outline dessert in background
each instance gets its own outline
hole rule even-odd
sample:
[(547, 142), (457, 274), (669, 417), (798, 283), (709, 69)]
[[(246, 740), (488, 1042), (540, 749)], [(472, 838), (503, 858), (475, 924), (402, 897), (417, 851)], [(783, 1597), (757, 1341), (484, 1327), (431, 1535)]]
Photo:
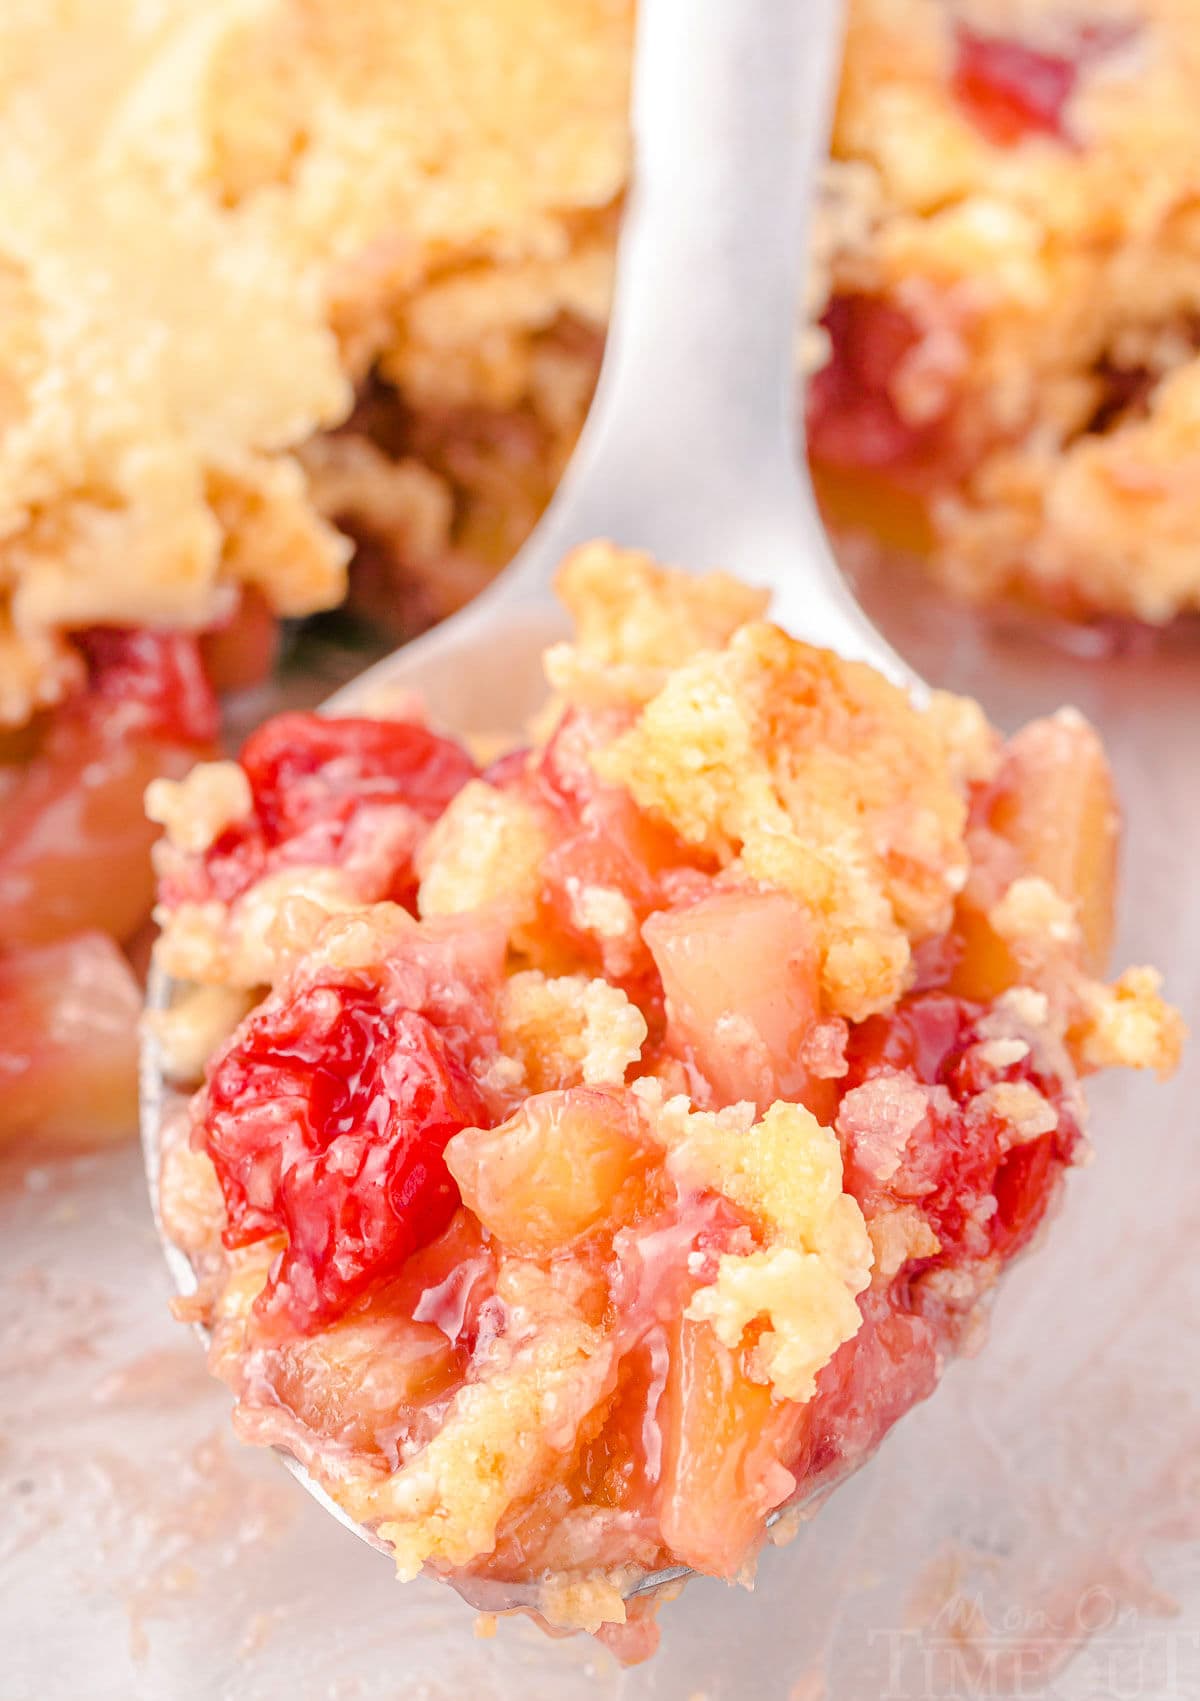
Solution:
[(1200, 226), (1196, 214), (1195, 110), (1200, 90), (1200, 12), (1184, 0), (852, 0), (823, 238), (830, 292), (809, 404), (811, 455), (833, 519), (923, 554), (942, 583), (980, 603), (1005, 598), (1071, 618), (1108, 615), (1157, 625), (1200, 607), (1200, 497), (1193, 467), (1200, 419)]
[[(418, 560), (462, 542), (466, 557), (499, 561), (506, 517), (547, 440), (578, 416), (571, 341), (603, 319), (615, 205), (625, 179), (630, 5), (610, 0), (482, 0), (450, 7), (315, 0), (93, 6), (71, 0), (56, 9), (20, 5), (0, 19), (0, 282), (3, 293), (0, 585), (2, 720), (16, 725), (81, 681), (81, 659), (63, 635), (98, 623), (203, 630), (228, 618), (239, 586), (255, 586), (278, 615), (301, 615), (341, 600), (349, 545), (330, 522), (346, 514), (374, 522)], [(373, 460), (366, 445), (374, 395), (391, 385), (405, 414)], [(341, 432), (311, 457), (319, 497), (296, 452), (316, 432)], [(526, 414), (531, 430), (502, 432), (495, 416)], [(378, 459), (396, 456), (389, 480)]]
[[(278, 615), (300, 615), (341, 600), (352, 539), (364, 598), (407, 630), (447, 612), (513, 553), (553, 486), (583, 415), (598, 362), (628, 150), (626, 115), (633, 9), (628, 0), (383, 7), (373, 0), (90, 7), (77, 0), (53, 13), (21, 6), (0, 21), (0, 286), (3, 290), (0, 584), (0, 723), (19, 726), (81, 683), (84, 664), (68, 635), (96, 624), (199, 630), (226, 622), (247, 585)], [(1158, 0), (1037, 0), (1014, 9), (976, 0), (853, 0), (817, 267), (825, 333), (813, 340), (812, 451), (824, 475), (867, 475), (861, 494), (909, 503), (942, 574), (976, 596), (1016, 589), (1070, 612), (1115, 611), (1157, 621), (1196, 603), (1186, 460), (1197, 310), (1189, 145), (1200, 45), (1188, 8)]]
[[(512, 553), (549, 495), (585, 408), (598, 361), (618, 198), (625, 179), (630, 7), (624, 0), (497, 0), (443, 7), (342, 0), (67, 4), (15, 6), (0, 21), (0, 649), (0, 977), (15, 988), (42, 984), (32, 946), (55, 945), (58, 986), (76, 985), (71, 1010), (127, 1007), (131, 971), (96, 935), (134, 946), (150, 907), (149, 841), (140, 798), (153, 773), (180, 773), (217, 735), (209, 688), (247, 684), (270, 669), (276, 621), (340, 604), (355, 541), (362, 606), (402, 637), (463, 602)], [(9, 1062), (23, 1089), (0, 1119), (0, 1139), (30, 1126), (62, 1023), (43, 997), (14, 993)], [(107, 999), (84, 995), (103, 962)], [(116, 1125), (133, 1123), (133, 1074)], [(125, 645), (139, 655), (132, 671), (116, 655)]]
[(198, 1278), (178, 1313), (210, 1330), (212, 1369), (232, 1386), (239, 1435), (293, 1452), (345, 1509), (387, 1543), (404, 1578), (425, 1570), (487, 1604), (487, 1585), (524, 1585), (548, 1625), (598, 1633), (625, 1658), (653, 1648), (653, 1599), (623, 1599), (633, 1580), (666, 1564), (746, 1581), (772, 1511), (826, 1493), (938, 1379), (944, 1360), (979, 1340), (984, 1303), (1009, 1260), (1028, 1245), (1086, 1147), (1081, 1076), (1106, 1064), (1170, 1070), (1182, 1027), (1145, 967), (1106, 983), (1119, 817), (1097, 736), (1069, 709), (1003, 740), (972, 701), (937, 693), (920, 706), (870, 668), (797, 642), (764, 621), (764, 596), (719, 573), (697, 579), (599, 543), (570, 556), (559, 581), (577, 636), (546, 655), (555, 700), (532, 744), (477, 767), (467, 750), (416, 721), (283, 715), (253, 734), (239, 757), (151, 787), (150, 808), (162, 824), (158, 961), (185, 984), (158, 1028), (169, 1068), (199, 1088), (164, 1136), (160, 1218)]

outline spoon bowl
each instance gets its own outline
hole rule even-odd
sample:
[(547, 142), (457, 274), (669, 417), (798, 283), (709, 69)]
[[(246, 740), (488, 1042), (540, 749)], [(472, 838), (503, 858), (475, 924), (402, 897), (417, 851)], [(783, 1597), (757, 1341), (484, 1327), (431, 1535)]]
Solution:
[[(641, 0), (633, 104), (636, 165), (620, 246), (614, 310), (596, 400), (561, 488), (530, 541), (500, 579), (459, 615), (371, 668), (328, 700), (327, 712), (362, 715), (416, 692), (433, 723), (459, 736), (487, 732), (517, 735), (545, 697), (539, 658), (548, 644), (566, 635), (567, 621), (552, 592), (553, 573), (570, 548), (601, 536), (695, 570), (717, 564), (772, 590), (774, 617), (797, 636), (871, 664), (920, 698), (926, 689), (859, 610), (834, 564), (802, 465), (796, 420), (795, 355), (807, 217), (824, 142), (840, 22), (835, 1)], [(196, 1274), (157, 1216), (163, 1130), (180, 1100), (164, 1077), (159, 1045), (148, 1025), (142, 1054), (141, 1117), (146, 1173), (171, 1272), (182, 1294), (196, 1288)], [(477, 1578), (459, 1588), (482, 1611), (533, 1605), (532, 1590)], [(289, 1470), (332, 1515), (374, 1547), (387, 1547), (342, 1510), (299, 1462), (284, 1453)], [(671, 1566), (635, 1580), (628, 1596), (658, 1589), (690, 1576), (687, 1566)], [(148, 1009), (169, 1008), (175, 990), (161, 971), (151, 970)]]

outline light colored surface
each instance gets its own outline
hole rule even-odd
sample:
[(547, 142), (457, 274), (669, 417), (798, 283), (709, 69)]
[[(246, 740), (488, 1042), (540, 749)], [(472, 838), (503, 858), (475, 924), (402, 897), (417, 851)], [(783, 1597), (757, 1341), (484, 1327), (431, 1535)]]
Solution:
[[(494, 1641), (473, 1640), (469, 1609), (431, 1583), (398, 1588), (385, 1561), (334, 1525), (270, 1457), (241, 1450), (226, 1429), (227, 1398), (203, 1376), (194, 1340), (166, 1316), (169, 1289), (133, 1149), (59, 1170), (9, 1164), (0, 1187), (0, 1690), (3, 1701), (272, 1701), (282, 1696), (328, 1701), (950, 1701), (1193, 1701), (1200, 1692), (1200, 1173), (1195, 1160), (1200, 1061), (1194, 1054), (1175, 1083), (1114, 1079), (1094, 1091), (1096, 1163), (1070, 1180), (1066, 1209), (1048, 1239), (1007, 1280), (984, 1356), (954, 1368), (936, 1398), (904, 1421), (876, 1459), (782, 1552), (766, 1554), (754, 1595), (702, 1582), (664, 1612), (664, 1646), (652, 1665), (624, 1675), (586, 1642), (549, 1643), (521, 1621), (502, 1624)], [(883, 624), (910, 660), (936, 684), (974, 691), (1006, 726), (1066, 699), (1096, 718), (1110, 743), (1130, 817), (1120, 960), (1158, 960), (1194, 1024), (1200, 1016), (1200, 888), (1194, 878), (1200, 818), (1194, 779), (1200, 718), (1196, 635), (1096, 668), (1027, 637), (991, 637), (900, 580)]]

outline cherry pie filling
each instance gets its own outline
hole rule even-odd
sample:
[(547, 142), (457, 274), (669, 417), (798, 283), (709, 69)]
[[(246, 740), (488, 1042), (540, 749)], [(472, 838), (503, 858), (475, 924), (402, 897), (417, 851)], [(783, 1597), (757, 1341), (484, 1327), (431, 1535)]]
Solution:
[[(1083, 1146), (1080, 1070), (1108, 1060), (1169, 1066), (1179, 1034), (1144, 970), (1108, 989), (1093, 979), (1111, 900), (1115, 809), (1103, 754), (1078, 716), (1036, 723), (1005, 746), (968, 704), (920, 711), (878, 677), (756, 625), (733, 588), (725, 626), (696, 614), (690, 582), (636, 558), (635, 589), (650, 615), (678, 604), (680, 637), (588, 634), (588, 552), (563, 571), (582, 641), (550, 670), (566, 698), (547, 736), (480, 773), (462, 748), (417, 723), (286, 716), (254, 735), (205, 844), (165, 800), (164, 960), (186, 969), (198, 901), (235, 932), (256, 892), (272, 894), (271, 970), (251, 1012), (218, 1046), (163, 1161), (163, 1222), (193, 1259), (200, 1287), (182, 1309), (212, 1329), (212, 1366), (234, 1386), (241, 1434), (287, 1447), (394, 1550), (401, 1576), (427, 1568), (485, 1606), (521, 1583), (551, 1624), (596, 1630), (628, 1653), (649, 1606), (622, 1597), (640, 1573), (676, 1563), (731, 1580), (748, 1575), (771, 1513), (830, 1488), (936, 1383), (944, 1359), (979, 1333), (980, 1305), (1006, 1263), (1031, 1241)], [(328, 890), (310, 878), (319, 861), (342, 870), (364, 810), (395, 850), (389, 876)], [(1139, 1044), (1117, 1038), (1116, 1008), (1137, 1011)], [(197, 977), (239, 958), (196, 953)], [(203, 795), (194, 776), (173, 802)]]

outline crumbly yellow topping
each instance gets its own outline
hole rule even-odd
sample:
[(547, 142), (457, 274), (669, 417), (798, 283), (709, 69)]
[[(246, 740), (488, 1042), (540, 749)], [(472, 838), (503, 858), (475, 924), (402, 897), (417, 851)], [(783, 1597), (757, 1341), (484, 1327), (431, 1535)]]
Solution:
[(169, 1079), (181, 1082), (195, 1082), (201, 1079), (207, 1061), (230, 1035), (252, 1006), (252, 997), (244, 989), (218, 984), (186, 986), (167, 1010), (146, 1012), (143, 1017), (144, 1026), (156, 1037), (162, 1067)]
[(273, 984), (293, 957), (313, 943), (327, 918), (341, 914), (356, 915), (362, 911), (364, 894), (350, 870), (332, 866), (293, 865), (262, 877), (228, 905), (216, 900), (186, 901), (168, 909), (160, 905), (154, 913), (161, 930), (155, 945), (155, 960), (166, 974), (183, 981), (221, 984), (248, 989)]
[(723, 647), (739, 626), (764, 615), (770, 597), (718, 570), (698, 576), (656, 562), (650, 555), (598, 541), (577, 548), (563, 562), (556, 579), (556, 590), (575, 624), (574, 642), (553, 647), (545, 656), (548, 681), (570, 701), (591, 707), (644, 702), (661, 688), (667, 671), (701, 651)]
[(841, 1345), (855, 1335), (862, 1321), (853, 1297), (818, 1256), (779, 1245), (758, 1253), (722, 1256), (716, 1281), (700, 1290), (687, 1308), (686, 1317), (709, 1322), (724, 1346), (738, 1348), (749, 1326), (763, 1319), (770, 1323), (746, 1356), (750, 1376), (770, 1385), (778, 1399), (809, 1400), (815, 1392), (816, 1376)]
[[(95, 620), (199, 626), (222, 616), (238, 583), (258, 584), (279, 611), (299, 614), (342, 596), (347, 545), (329, 521), (369, 537), (413, 578), (425, 620), (465, 600), (523, 539), (553, 485), (585, 409), (610, 294), (616, 209), (625, 184), (633, 0), (471, 0), (452, 6), (332, 0), (19, 1), (0, 24), (0, 723), (18, 723), (76, 683), (80, 664), (63, 631)], [(883, 296), (901, 306), (920, 335), (889, 381), (898, 415), (919, 427), (953, 401), (968, 459), (928, 508), (938, 573), (974, 597), (1018, 588), (1069, 609), (1107, 608), (1158, 621), (1199, 602), (1197, 485), (1190, 473), (1198, 413), (1198, 232), (1187, 173), (1200, 52), (1188, 7), (1175, 0), (1008, 6), (981, 0), (958, 12), (985, 34), (1067, 52), (1081, 22), (1117, 42), (1087, 64), (1066, 112), (1076, 146), (1041, 137), (997, 148), (948, 92), (955, 20), (938, 0), (853, 0), (815, 268), (813, 312), (830, 289)], [(422, 429), (396, 459), (360, 432), (329, 437), (374, 369)], [(651, 681), (634, 659), (605, 681), (584, 647), (555, 660), (556, 683), (575, 692), (643, 696)], [(1146, 377), (1137, 403), (1093, 430), (1111, 368)], [(824, 358), (820, 333), (809, 334), (810, 364)]]
[[(206, 943), (195, 904), (168, 914), (161, 960), (197, 962), (228, 983), (255, 966), (278, 999), (344, 979), (480, 1040), (470, 1068), (499, 1124), (454, 1135), (447, 1163), (495, 1261), (500, 1328), (482, 1327), (463, 1379), (422, 1414), (430, 1428), (402, 1439), (396, 1469), (311, 1433), (320, 1480), (393, 1547), (402, 1576), (479, 1564), (525, 1519), (549, 1484), (564, 1492), (614, 1406), (631, 1307), (663, 1305), (656, 1270), (678, 1257), (679, 1307), (765, 1406), (812, 1399), (820, 1371), (862, 1325), (859, 1294), (942, 1249), (918, 1199), (884, 1198), (868, 1219), (844, 1183), (843, 1140), (856, 1173), (887, 1188), (949, 1090), (887, 1069), (841, 1094), (831, 1129), (801, 1103), (721, 1105), (689, 1040), (673, 1052), (671, 1009), (646, 982), (645, 952), (625, 985), (593, 973), (595, 942), (643, 944), (644, 913), (622, 891), (582, 881), (556, 921), (591, 931), (585, 945), (550, 943), (572, 966), (551, 973), (538, 951), (556, 925), (540, 876), (554, 833), (523, 768), (511, 791), (476, 780), (464, 788), (419, 852), (421, 917), (364, 895), (359, 869), (281, 869), (214, 914)], [(1002, 744), (976, 709), (944, 696), (922, 711), (874, 673), (789, 639), (713, 580), (694, 583), (632, 554), (598, 545), (571, 568), (583, 667), (639, 674), (559, 757), (594, 765), (718, 866), (668, 870), (657, 900), (679, 920), (696, 889), (706, 910), (751, 881), (792, 892), (822, 928), (824, 1008), (796, 1018), (820, 1088), (845, 1072), (849, 1020), (892, 1006), (909, 987), (912, 950), (932, 937), (933, 984), (946, 984), (974, 951), (1000, 982), (980, 1003), (971, 1062), (998, 1073), (1030, 1062), (1035, 1079), (997, 1080), (975, 1092), (961, 1114), (1006, 1148), (1043, 1137), (1082, 1109), (1070, 1062), (1170, 1068), (1183, 1033), (1151, 970), (1131, 970), (1110, 988), (1088, 977), (1081, 919), (1110, 900), (1111, 863), (1083, 855), (1091, 828), (1116, 830), (1106, 769), (1087, 729), (1068, 717)], [(215, 1325), (214, 1363), (240, 1393), (240, 1422), (290, 1446), (301, 1422), (264, 1395), (252, 1307), (277, 1246), (226, 1257), (217, 1247), (212, 1165), (183, 1148), (164, 1165), (164, 1221), (212, 1276), (195, 1312)], [(156, 797), (178, 873), (245, 798), (219, 765)], [(598, 1563), (586, 1543), (539, 1603), (557, 1625), (620, 1624), (627, 1573)], [(541, 1135), (521, 1101), (586, 1086), (620, 1108), (617, 1131)], [(986, 1241), (962, 1269), (921, 1271), (922, 1292), (956, 1316), (957, 1340), (1000, 1265)], [(327, 1405), (338, 1359), (336, 1325), (304, 1336), (305, 1373)], [(517, 1132), (562, 1172), (522, 1196)], [(695, 1223), (716, 1208), (734, 1218), (712, 1266)], [(967, 915), (977, 931), (952, 935), (955, 965), (938, 972), (941, 933)], [(607, 565), (622, 579), (625, 611), (609, 619)], [(966, 826), (969, 786), (998, 813)], [(585, 1209), (565, 1233), (566, 1205), (577, 1172)], [(974, 857), (992, 860), (977, 890), (966, 881)], [(996, 1206), (986, 1197), (972, 1205), (980, 1229)], [(552, 1232), (528, 1232), (539, 1209)]]
[(916, 1205), (905, 1205), (877, 1210), (867, 1224), (872, 1246), (875, 1278), (886, 1283), (911, 1259), (935, 1256), (942, 1249), (940, 1240)]
[(513, 1348), (506, 1339), (497, 1342), (487, 1374), (461, 1388), (439, 1433), (413, 1460), (385, 1480), (353, 1494), (351, 1508), (356, 1517), (370, 1519), (393, 1549), (399, 1576), (411, 1579), (427, 1562), (442, 1568), (462, 1565), (493, 1548), (501, 1519), (515, 1501), (534, 1493), (573, 1448), (582, 1419), (611, 1391), (615, 1367), (612, 1344), (565, 1305), (549, 1279), (535, 1266), (511, 1259), (501, 1273), (498, 1292), (512, 1308), (512, 1324), (519, 1341), (522, 1312), (532, 1319), (527, 1337)]
[[(912, 944), (945, 928), (967, 872), (964, 793), (949, 765), (944, 732), (875, 671), (795, 641), (775, 627), (753, 624), (740, 627), (722, 649), (703, 649), (673, 670), (630, 729), (594, 757), (601, 778), (626, 788), (642, 808), (666, 820), (686, 842), (702, 847), (740, 874), (789, 891), (808, 906), (823, 930), (823, 985), (831, 1011), (858, 1019), (893, 1002), (906, 985)], [(644, 582), (627, 559), (628, 592), (636, 609)]]
[(211, 1254), (218, 1245), (225, 1222), (224, 1203), (214, 1165), (205, 1153), (193, 1150), (184, 1137), (167, 1144), (163, 1150), (160, 1195), (160, 1212), (164, 1231), (175, 1245), (191, 1255)]
[(1161, 976), (1153, 968), (1128, 968), (1111, 986), (1096, 982), (1086, 982), (1081, 991), (1082, 1019), (1072, 1037), (1084, 1065), (1091, 1068), (1119, 1066), (1150, 1069), (1165, 1077), (1177, 1067), (1186, 1035), (1183, 1017), (1161, 997)]
[(585, 1579), (551, 1578), (542, 1584), (539, 1599), (539, 1612), (550, 1626), (570, 1630), (582, 1630), (593, 1634), (605, 1624), (624, 1624), (627, 1620), (627, 1611), (618, 1581), (633, 1582), (633, 1578), (615, 1580), (605, 1576), (593, 1576)]
[[(104, 8), (62, 0), (9, 7), (0, 28), (0, 319), (0, 723), (19, 722), (70, 687), (80, 670), (62, 630), (94, 620), (200, 625), (221, 615), (237, 582), (259, 584), (277, 608), (295, 614), (339, 599), (347, 547), (321, 516), (377, 537), (423, 584), (425, 618), (464, 600), (523, 537), (545, 499), (583, 413), (595, 359), (549, 341), (563, 317), (599, 328), (608, 310), (615, 208), (626, 179), (631, 0), (522, 0), (444, 7), (309, 0), (119, 0)], [(930, 508), (941, 577), (976, 597), (1020, 587), (1071, 609), (1099, 606), (1158, 621), (1198, 602), (1196, 485), (1189, 472), (1197, 412), (1197, 232), (1186, 171), (1200, 52), (1188, 9), (1171, 0), (1007, 7), (981, 0), (961, 13), (983, 33), (1068, 52), (1079, 24), (1114, 28), (1118, 45), (1088, 65), (1067, 110), (1075, 147), (1042, 137), (1005, 149), (984, 137), (948, 92), (954, 23), (938, 0), (854, 0), (816, 265), (825, 288), (883, 295), (901, 305), (921, 334), (890, 383), (900, 417), (920, 426), (953, 398), (973, 464)], [(373, 365), (427, 423), (421, 446), (393, 461), (362, 435), (327, 437)], [(1147, 375), (1147, 395), (1100, 431), (1087, 428), (1105, 398), (1104, 367)], [(578, 652), (560, 661), (575, 692), (602, 688)], [(634, 664), (604, 690), (643, 693)], [(492, 411), (488, 434), (471, 428), (480, 409)]]
[(990, 910), (988, 919), (999, 935), (1012, 945), (1020, 961), (1042, 964), (1050, 957), (1058, 956), (1077, 948), (1080, 943), (1080, 929), (1073, 905), (1044, 876), (1024, 875), (1013, 881), (1000, 901)]
[[(221, 503), (287, 524), (290, 557), (283, 578), (266, 586), (282, 609), (298, 613), (338, 599), (346, 550), (305, 502), (299, 469), (273, 457), (345, 412), (352, 398), (321, 305), (321, 281), (310, 259), (273, 210), (250, 217), (224, 205), (207, 184), (211, 144), (204, 113), (212, 65), (227, 35), (250, 11), (246, 3), (95, 6), (64, 3), (7, 7), (0, 25), (0, 271), (4, 300), (0, 366), (0, 484), (0, 598), (17, 637), (38, 646), (57, 630), (98, 620), (192, 625), (210, 621), (228, 605)], [(13, 719), (57, 695), (66, 680), (56, 669), (32, 680), (28, 700), (4, 705)], [(251, 570), (271, 579), (270, 551)]]
[(418, 906), (421, 916), (452, 915), (502, 904), (516, 932), (535, 919), (540, 880), (540, 867), (548, 846), (533, 810), (518, 797), (473, 779), (456, 795), (422, 846), (416, 862), (420, 881)]
[(525, 1088), (532, 1094), (581, 1085), (622, 1085), (629, 1067), (638, 1060), (648, 1032), (645, 1018), (624, 992), (604, 979), (577, 975), (549, 977), (536, 970), (515, 973), (506, 981), (496, 1009), (501, 1050), (522, 1065)]
[(698, 1290), (685, 1315), (711, 1322), (724, 1345), (738, 1346), (748, 1325), (762, 1318), (770, 1323), (749, 1354), (751, 1372), (772, 1386), (778, 1398), (802, 1400), (812, 1396), (815, 1374), (862, 1323), (855, 1297), (869, 1282), (873, 1252), (860, 1207), (842, 1188), (842, 1160), (837, 1138), (800, 1105), (778, 1102), (756, 1123), (748, 1106), (716, 1113), (695, 1112), (685, 1096), (664, 1099), (659, 1082), (645, 1078), (633, 1085), (649, 1116), (653, 1133), (668, 1152), (668, 1169), (684, 1187), (709, 1188), (731, 1200), (769, 1237), (765, 1250), (721, 1256), (716, 1282)]
[(1004, 1126), (1006, 1143), (1016, 1145), (1033, 1140), (1053, 1131), (1058, 1125), (1058, 1113), (1050, 1102), (1031, 1082), (1023, 1081), (1010, 1082), (1000, 1081), (985, 1089), (973, 1099), (970, 1114), (974, 1116), (996, 1116)]
[[(335, 866), (290, 861), (263, 874), (227, 904), (209, 899), (157, 906), (155, 918), (161, 930), (155, 949), (159, 964), (170, 976), (196, 982), (223, 982), (242, 987), (273, 984), (299, 951), (307, 948), (328, 916), (365, 910), (390, 888), (396, 855), (411, 841), (415, 827), (406, 809), (380, 813), (351, 856)], [(480, 782), (471, 782), (447, 810), (428, 841), (421, 905), (423, 915), (451, 915), (504, 899), (505, 914), (515, 928), (526, 917), (522, 903), (542, 845), (530, 812)], [(153, 851), (156, 873), (163, 882), (183, 876), (226, 829), (249, 815), (253, 802), (246, 774), (235, 761), (199, 764), (180, 782), (158, 779), (146, 789), (146, 812), (166, 829)]]
[(235, 761), (196, 764), (180, 782), (159, 777), (146, 788), (145, 810), (149, 818), (164, 827), (162, 846), (158, 853), (158, 871), (160, 875), (169, 871), (172, 850), (189, 855), (202, 854), (231, 826), (250, 815), (254, 802), (245, 770)]

